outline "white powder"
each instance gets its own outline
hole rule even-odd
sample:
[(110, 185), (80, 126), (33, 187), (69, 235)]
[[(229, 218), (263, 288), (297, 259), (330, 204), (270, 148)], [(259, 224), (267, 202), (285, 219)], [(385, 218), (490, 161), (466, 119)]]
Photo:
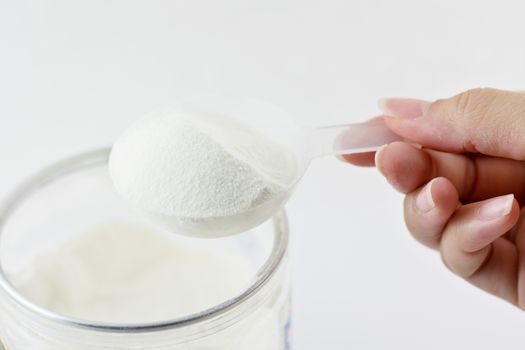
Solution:
[(255, 273), (255, 267), (250, 264), (248, 259), (232, 249), (228, 252), (219, 252), (185, 241), (175, 240), (136, 226), (120, 223), (108, 223), (66, 242), (56, 249), (46, 252), (22, 270), (11, 275), (11, 280), (20, 292), (36, 304), (46, 309), (62, 314), (86, 320), (119, 323), (140, 323), (171, 319), (192, 314), (217, 305), (241, 293), (249, 284)]
[[(47, 251), (19, 271), (10, 274), (10, 280), (21, 294), (37, 305), (60, 314), (84, 320), (126, 324), (132, 324), (163, 321), (195, 314), (220, 304), (244, 291), (253, 281), (256, 269), (242, 253), (234, 249), (228, 252), (203, 247), (193, 240), (181, 240), (172, 235), (167, 237), (136, 226), (123, 223), (107, 223), (65, 242), (54, 250)], [(191, 350), (221, 349), (236, 350), (258, 350), (281, 349), (283, 336), (279, 311), (263, 305), (242, 320), (223, 331), (193, 343), (168, 348)], [(51, 342), (39, 337), (35, 345), (38, 349), (67, 350), (86, 350), (84, 346)], [(148, 343), (136, 344), (134, 348), (142, 344), (141, 349), (151, 349)], [(20, 349), (28, 344), (21, 338)], [(18, 349), (16, 340), (13, 346)]]
[(258, 206), (273, 198), (282, 196), (287, 192), (297, 173), (297, 164), (292, 152), (244, 125), (229, 118), (219, 115), (206, 115), (181, 112), (170, 113), (144, 119), (134, 124), (118, 139), (113, 148), (110, 160), (110, 173), (117, 191), (125, 198), (146, 211), (193, 221), (206, 218), (232, 216)]

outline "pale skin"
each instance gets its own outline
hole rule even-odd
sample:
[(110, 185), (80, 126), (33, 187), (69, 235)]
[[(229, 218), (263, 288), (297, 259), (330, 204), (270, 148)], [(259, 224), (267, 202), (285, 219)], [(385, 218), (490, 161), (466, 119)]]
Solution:
[(384, 99), (378, 104), (384, 113), (383, 117), (389, 128), (404, 138), (406, 142), (395, 142), (385, 146), (375, 153), (343, 156), (347, 162), (361, 166), (376, 166), (393, 187), (405, 194), (404, 207), (405, 219), (408, 229), (419, 242), (440, 252), (444, 264), (454, 273), (476, 286), (525, 310), (525, 92), (511, 92), (492, 89), (473, 89), (452, 97), (431, 102), (409, 99)]

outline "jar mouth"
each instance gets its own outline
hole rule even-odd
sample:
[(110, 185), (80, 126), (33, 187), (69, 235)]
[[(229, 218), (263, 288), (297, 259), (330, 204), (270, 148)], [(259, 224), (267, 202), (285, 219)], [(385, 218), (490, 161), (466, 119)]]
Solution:
[[(274, 235), (274, 241), (271, 254), (252, 280), (250, 286), (237, 295), (215, 306), (190, 315), (169, 320), (148, 323), (126, 324), (95, 322), (82, 320), (56, 313), (34, 304), (17, 290), (10, 281), (0, 262), (0, 289), (10, 299), (29, 313), (43, 318), (49, 321), (73, 328), (102, 332), (115, 333), (148, 333), (181, 328), (193, 325), (220, 317), (249, 299), (265, 286), (278, 269), (286, 254), (288, 243), (288, 226), (286, 214), (282, 211), (273, 217)], [(5, 200), (0, 203), (0, 245), (4, 228), (10, 217), (25, 200), (30, 197), (33, 193), (47, 184), (65, 175), (87, 168), (107, 163), (109, 156), (110, 148), (103, 148), (70, 157), (45, 168), (17, 187)]]

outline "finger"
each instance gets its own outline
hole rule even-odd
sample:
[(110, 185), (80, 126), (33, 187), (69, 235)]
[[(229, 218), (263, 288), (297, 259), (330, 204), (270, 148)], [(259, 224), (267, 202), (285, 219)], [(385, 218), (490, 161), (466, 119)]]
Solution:
[(447, 178), (435, 178), (424, 186), (410, 193), (405, 197), (404, 204), (404, 209), (405, 221), (409, 230), (416, 240), (429, 247), (435, 249), (439, 248), (442, 233), (448, 221), (455, 211), (459, 204), (458, 195), (454, 186)]
[(439, 100), (432, 103), (418, 100), (406, 99), (386, 99), (380, 101), (380, 107), (389, 118), (384, 118), (387, 125), (396, 133), (421, 145), (438, 150), (457, 153), (468, 152), (474, 152), (483, 154), (520, 160), (525, 160), (525, 93), (521, 92), (510, 92), (493, 89), (484, 88), (470, 90), (448, 99)]
[(519, 202), (525, 201), (525, 188), (522, 183), (525, 178), (525, 162), (507, 159), (482, 156), (470, 157), (464, 155), (447, 153), (425, 149), (421, 149), (403, 142), (396, 142), (380, 149), (376, 155), (376, 165), (380, 171), (395, 188), (404, 193), (410, 192), (436, 177), (444, 177), (450, 180), (456, 189), (462, 202), (466, 203), (494, 197), (510, 193), (514, 193)]
[(342, 155), (340, 156), (341, 160), (357, 166), (368, 167), (374, 166), (375, 164), (374, 157), (375, 159), (375, 152), (368, 152), (366, 153), (358, 153), (354, 154)]
[(431, 162), (429, 155), (413, 146), (403, 142), (395, 142), (382, 147), (375, 153), (375, 163), (377, 168), (394, 188), (403, 193), (407, 193), (412, 191), (421, 186), (433, 178), (433, 170), (430, 168)]
[(446, 266), (453, 272), (469, 281), (477, 286), (516, 304), (517, 258), (517, 252), (514, 244), (505, 238), (500, 238), (517, 223), (519, 216), (519, 207), (512, 195), (506, 195), (479, 202), (466, 205), (458, 209), (445, 228), (441, 242), (441, 255)]

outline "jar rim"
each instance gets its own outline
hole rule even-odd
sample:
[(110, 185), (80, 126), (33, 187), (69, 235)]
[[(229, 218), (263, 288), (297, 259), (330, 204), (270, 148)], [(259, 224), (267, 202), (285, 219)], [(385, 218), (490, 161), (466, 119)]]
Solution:
[[(250, 286), (235, 296), (215, 306), (193, 314), (169, 320), (155, 322), (132, 324), (124, 324), (86, 321), (63, 315), (48, 310), (33, 303), (24, 296), (12, 285), (3, 269), (0, 258), (0, 289), (14, 302), (28, 312), (60, 325), (83, 330), (100, 332), (129, 334), (134, 333), (149, 333), (183, 328), (214, 319), (221, 316), (245, 302), (265, 286), (278, 269), (286, 254), (288, 243), (288, 225), (286, 215), (283, 209), (273, 217), (274, 233), (274, 241), (271, 253), (264, 264), (255, 275)], [(105, 163), (109, 160), (110, 147), (86, 152), (70, 157), (46, 167), (21, 184), (5, 199), (0, 204), (0, 246), (4, 227), (11, 215), (17, 208), (21, 204), (36, 191), (48, 183), (68, 174)]]

